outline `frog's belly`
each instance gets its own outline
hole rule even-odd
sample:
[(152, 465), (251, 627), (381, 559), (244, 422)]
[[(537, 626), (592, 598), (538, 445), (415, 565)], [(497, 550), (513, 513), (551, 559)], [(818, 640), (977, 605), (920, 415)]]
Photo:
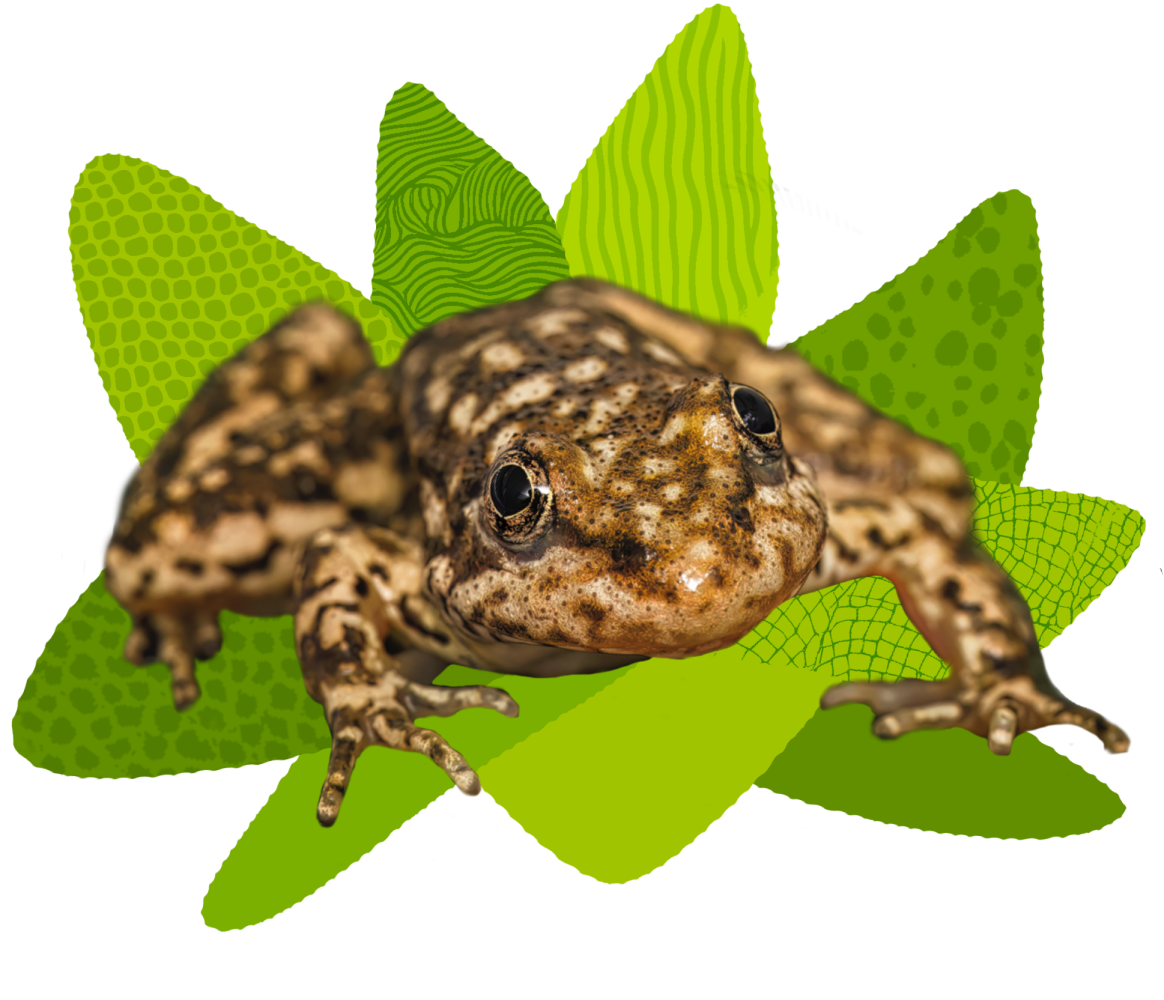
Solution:
[(480, 668), (510, 674), (534, 677), (549, 677), (604, 672), (646, 659), (643, 655), (609, 654), (591, 651), (580, 651), (521, 643), (475, 643), (472, 647)]

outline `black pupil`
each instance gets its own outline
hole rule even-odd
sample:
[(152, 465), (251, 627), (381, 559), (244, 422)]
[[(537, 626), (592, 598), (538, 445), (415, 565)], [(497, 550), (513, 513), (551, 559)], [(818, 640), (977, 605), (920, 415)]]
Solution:
[(505, 465), (493, 477), (491, 487), (491, 495), (494, 506), (502, 517), (511, 517), (526, 509), (532, 501), (532, 484), (526, 471), (518, 465)]
[(734, 393), (733, 399), (736, 410), (741, 420), (750, 431), (757, 435), (765, 435), (773, 433), (776, 429), (775, 415), (769, 403), (759, 392), (747, 387), (738, 387)]

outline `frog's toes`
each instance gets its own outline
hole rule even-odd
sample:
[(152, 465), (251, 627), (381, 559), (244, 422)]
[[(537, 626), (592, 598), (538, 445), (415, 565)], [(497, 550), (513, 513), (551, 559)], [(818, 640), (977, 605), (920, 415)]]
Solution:
[(142, 666), (156, 662), (158, 643), (158, 636), (148, 617), (135, 618), (134, 626), (126, 640), (124, 648), (124, 655), (127, 660), (135, 665)]
[[(221, 645), (221, 635), (214, 620), (199, 619), (191, 624), (179, 616), (152, 614), (138, 617), (125, 645), (124, 654), (129, 661), (141, 666), (161, 661), (170, 669), (173, 701), (176, 709), (182, 711), (194, 703), (200, 697), (200, 690), (194, 675), (194, 658), (206, 659)], [(207, 656), (201, 655), (212, 649)]]
[(947, 681), (906, 680), (892, 683), (874, 681), (845, 683), (829, 689), (821, 698), (821, 708), (828, 709), (842, 704), (855, 703), (866, 704), (874, 710), (875, 717), (871, 728), (874, 734), (883, 739), (894, 739), (906, 733), (920, 729), (941, 729), (961, 724), (965, 714), (965, 708), (957, 698), (957, 689)]
[(337, 683), (325, 684), (323, 700), (334, 739), (327, 772), (316, 811), (321, 825), (330, 826), (335, 822), (358, 757), (368, 746), (377, 745), (423, 754), (439, 766), (459, 789), (469, 795), (476, 795), (481, 789), (479, 778), (461, 754), (436, 732), (415, 725), (413, 719), (428, 715), (447, 717), (465, 708), (487, 707), (513, 718), (519, 713), (517, 703), (504, 691), (486, 686), (447, 687), (413, 682), (390, 670), (373, 684)]
[(408, 707), (414, 718), (427, 715), (447, 717), (465, 708), (478, 707), (490, 708), (510, 718), (516, 718), (519, 714), (519, 706), (511, 696), (503, 690), (483, 685), (476, 686), (450, 687), (409, 682), (401, 692), (401, 699)]
[(1043, 652), (1039, 651), (1030, 661), (1028, 674), (1021, 674), (1010, 683), (1009, 698), (1021, 705), (1032, 719), (1021, 731), (1044, 729), (1054, 725), (1070, 725), (1089, 733), (1103, 744), (1103, 751), (1110, 754), (1127, 753), (1131, 748), (1131, 738), (1122, 725), (1092, 709), (1073, 701), (1063, 693), (1051, 678)]
[(995, 676), (984, 679), (986, 683), (964, 684), (956, 677), (936, 682), (913, 680), (895, 682), (849, 682), (830, 689), (821, 697), (821, 707), (826, 709), (851, 702), (869, 705), (876, 715), (871, 730), (881, 738), (891, 739), (917, 729), (937, 729), (958, 726), (985, 738), (991, 751), (999, 755), (1009, 755), (1016, 735), (1049, 725), (1064, 724), (1076, 725), (1096, 735), (1111, 753), (1125, 752), (1131, 744), (1126, 734), (1098, 713), (1068, 701), (1048, 682), (1036, 663), (1033, 675), (1024, 673), (1005, 678)]
[(217, 615), (206, 615), (195, 620), (191, 629), (191, 641), (193, 653), (196, 659), (202, 661), (211, 659), (220, 651), (223, 641), (222, 633), (217, 620)]

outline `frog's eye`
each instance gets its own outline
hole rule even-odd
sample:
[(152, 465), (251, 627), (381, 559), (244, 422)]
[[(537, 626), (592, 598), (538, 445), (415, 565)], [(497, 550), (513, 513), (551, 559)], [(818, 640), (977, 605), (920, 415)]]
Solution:
[(756, 460), (766, 462), (778, 458), (782, 452), (781, 428), (779, 418), (773, 406), (762, 393), (748, 386), (735, 384), (730, 387), (733, 414), (738, 425), (757, 451)]
[(501, 459), (488, 479), (485, 505), (489, 522), (494, 532), (501, 540), (510, 544), (524, 544), (543, 534), (548, 526), (552, 496), (545, 473), (539, 464), (524, 454), (512, 454)]
[(533, 485), (526, 470), (516, 465), (506, 465), (497, 470), (491, 481), (490, 493), (494, 508), (504, 518), (509, 518), (517, 515), (529, 507), (532, 501)]

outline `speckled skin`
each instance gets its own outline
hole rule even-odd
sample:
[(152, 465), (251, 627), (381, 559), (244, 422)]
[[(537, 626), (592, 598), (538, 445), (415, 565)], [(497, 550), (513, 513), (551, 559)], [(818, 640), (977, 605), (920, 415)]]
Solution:
[[(373, 742), (427, 753), (468, 793), (480, 787), (468, 763), (435, 733), (414, 726), (414, 718), (482, 705), (516, 716), (517, 704), (497, 688), (442, 688), (429, 683), (449, 662), (539, 677), (608, 669), (649, 656), (687, 657), (732, 644), (789, 596), (867, 574), (892, 579), (908, 614), (954, 670), (946, 682), (852, 683), (830, 690), (824, 705), (860, 700), (875, 707), (877, 733), (892, 737), (913, 728), (959, 725), (987, 737), (994, 752), (1007, 753), (1015, 733), (1060, 721), (1083, 725), (1117, 752), (1129, 743), (1122, 731), (1063, 697), (1046, 678), (1028, 609), (1007, 577), (968, 537), (973, 494), (961, 464), (949, 450), (876, 413), (788, 350), (767, 350), (746, 330), (713, 327), (600, 281), (553, 284), (531, 298), (448, 319), (414, 335), (393, 367), (377, 368), (357, 324), (322, 305), (305, 306), (214, 372), (129, 485), (107, 557), (106, 585), (136, 619), (125, 652), (132, 661), (168, 663), (179, 709), (198, 698), (193, 663), (218, 651), (218, 613), (294, 614), (297, 646), (309, 693), (323, 704), (333, 735), (332, 759), (317, 811), (321, 823), (334, 823), (358, 753)], [(740, 385), (759, 390), (768, 423), (745, 417)], [(492, 487), (502, 469), (525, 490), (515, 506)]]

